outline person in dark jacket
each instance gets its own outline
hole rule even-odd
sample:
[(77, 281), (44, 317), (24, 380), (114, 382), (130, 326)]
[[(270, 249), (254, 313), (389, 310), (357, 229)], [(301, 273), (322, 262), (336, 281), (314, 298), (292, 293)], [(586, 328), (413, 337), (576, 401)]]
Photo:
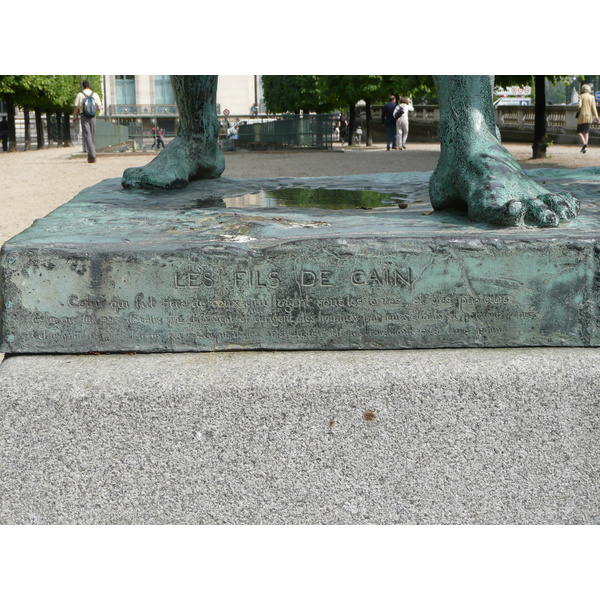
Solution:
[(362, 138), (363, 131), (362, 128), (362, 120), (359, 115), (357, 115), (354, 122), (354, 131), (355, 141), (357, 145), (360, 145)]
[(384, 105), (382, 112), (382, 122), (385, 126), (386, 132), (386, 149), (390, 151), (390, 146), (394, 149), (396, 149), (396, 119), (394, 118), (394, 114), (397, 104), (395, 95), (391, 95), (388, 103)]
[(344, 115), (341, 115), (340, 120), (339, 128), (340, 136), (340, 141), (342, 145), (343, 145), (346, 140), (348, 129), (348, 124), (347, 120)]
[(2, 143), (2, 148), (4, 152), (8, 151), (8, 145), (9, 129), (7, 119), (4, 115), (0, 124), (0, 136)]

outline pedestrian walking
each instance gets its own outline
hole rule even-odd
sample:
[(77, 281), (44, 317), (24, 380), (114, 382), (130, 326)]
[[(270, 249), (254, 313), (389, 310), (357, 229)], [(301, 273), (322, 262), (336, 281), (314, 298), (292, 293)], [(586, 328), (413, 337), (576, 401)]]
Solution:
[(78, 115), (81, 111), (81, 121), (82, 135), (85, 148), (87, 149), (88, 163), (95, 163), (96, 159), (95, 136), (96, 116), (102, 109), (102, 105), (99, 96), (91, 90), (89, 81), (86, 80), (82, 82), (82, 91), (77, 94), (75, 101), (75, 105), (72, 119), (75, 124), (78, 119)]
[(156, 132), (157, 152), (160, 148), (162, 144), (162, 148), (165, 148), (164, 139), (163, 135), (165, 131), (161, 128), (156, 127)]
[(383, 106), (381, 120), (385, 126), (386, 134), (386, 150), (390, 150), (391, 147), (396, 150), (396, 139), (397, 135), (396, 126), (396, 118), (393, 116), (397, 106), (396, 97), (395, 95), (390, 95), (388, 103)]
[(0, 136), (2, 143), (2, 148), (3, 152), (8, 152), (8, 145), (9, 129), (8, 122), (6, 116), (3, 116), (0, 125)]
[(414, 108), (410, 99), (406, 97), (399, 98), (398, 110), (395, 114), (399, 114), (396, 121), (397, 135), (397, 146), (399, 150), (407, 150), (406, 144), (409, 128), (409, 112), (413, 112)]
[(339, 128), (340, 134), (340, 140), (342, 146), (346, 141), (348, 130), (348, 122), (345, 116), (342, 113), (340, 120), (340, 124)]
[(362, 120), (358, 114), (355, 119), (354, 126), (354, 130), (355, 140), (356, 144), (360, 146), (360, 145), (362, 138), (363, 131), (362, 126)]
[(595, 98), (591, 92), (591, 88), (587, 83), (581, 86), (582, 93), (579, 97), (578, 105), (579, 109), (577, 113), (578, 117), (577, 132), (582, 145), (581, 153), (586, 153), (587, 146), (589, 141), (589, 133), (592, 122), (599, 123), (599, 121)]

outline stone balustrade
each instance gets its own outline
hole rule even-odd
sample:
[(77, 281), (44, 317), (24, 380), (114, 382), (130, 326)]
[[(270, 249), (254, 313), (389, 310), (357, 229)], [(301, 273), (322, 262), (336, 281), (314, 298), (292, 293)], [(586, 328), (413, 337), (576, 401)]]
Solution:
[[(495, 108), (496, 122), (500, 128), (533, 128), (535, 121), (535, 105), (522, 106), (501, 106)], [(577, 121), (576, 114), (578, 106), (550, 105), (546, 109), (547, 119), (548, 130), (576, 129)], [(439, 106), (420, 105), (415, 107), (415, 111), (410, 116), (411, 122), (430, 123), (439, 123)], [(600, 125), (593, 124), (591, 128), (600, 131)]]
[[(495, 108), (496, 122), (502, 134), (502, 139), (506, 141), (531, 141), (535, 123), (535, 105), (526, 105), (522, 106), (501, 106)], [(558, 143), (570, 143), (576, 141), (577, 117), (576, 119), (577, 106), (555, 105), (549, 105), (546, 110), (547, 122), (547, 134), (549, 139)], [(440, 115), (439, 107), (431, 105), (417, 105), (409, 118), (415, 134), (424, 139), (435, 137)], [(591, 138), (596, 138), (600, 136), (600, 124), (591, 124)]]

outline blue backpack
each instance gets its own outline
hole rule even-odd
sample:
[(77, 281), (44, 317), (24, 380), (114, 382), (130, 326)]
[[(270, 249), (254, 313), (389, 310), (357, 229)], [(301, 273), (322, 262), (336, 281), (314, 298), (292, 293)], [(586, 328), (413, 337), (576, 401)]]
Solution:
[(96, 117), (96, 104), (93, 98), (93, 91), (89, 96), (84, 94), (83, 106), (82, 111), (84, 116), (91, 117)]

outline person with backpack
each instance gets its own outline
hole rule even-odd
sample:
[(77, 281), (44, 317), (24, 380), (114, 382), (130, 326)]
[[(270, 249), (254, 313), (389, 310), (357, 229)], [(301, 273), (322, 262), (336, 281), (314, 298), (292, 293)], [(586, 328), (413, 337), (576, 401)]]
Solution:
[(75, 101), (75, 106), (73, 114), (73, 122), (77, 123), (78, 115), (81, 111), (81, 124), (84, 146), (87, 150), (88, 158), (88, 163), (96, 163), (95, 134), (95, 118), (98, 113), (102, 111), (102, 105), (99, 96), (91, 90), (89, 81), (86, 80), (82, 82), (82, 91), (77, 94)]

